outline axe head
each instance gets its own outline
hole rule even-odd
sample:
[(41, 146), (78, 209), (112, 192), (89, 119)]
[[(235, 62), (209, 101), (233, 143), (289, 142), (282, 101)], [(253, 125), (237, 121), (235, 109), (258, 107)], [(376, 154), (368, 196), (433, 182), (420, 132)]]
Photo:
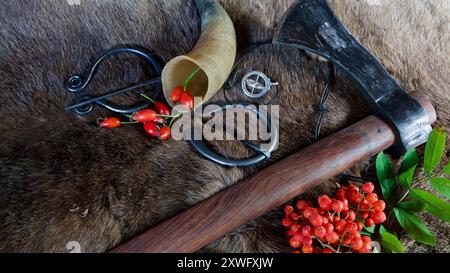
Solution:
[(432, 129), (430, 120), (424, 108), (411, 96), (401, 86), (387, 71), (374, 55), (359, 42), (343, 25), (335, 15), (325, 0), (299, 0), (292, 5), (286, 13), (274, 38), (274, 43), (289, 45), (303, 49), (319, 55), (335, 65), (351, 79), (358, 87), (370, 105), (373, 111), (391, 125), (396, 133), (396, 142), (389, 152), (395, 156), (400, 156), (407, 151), (425, 143)]

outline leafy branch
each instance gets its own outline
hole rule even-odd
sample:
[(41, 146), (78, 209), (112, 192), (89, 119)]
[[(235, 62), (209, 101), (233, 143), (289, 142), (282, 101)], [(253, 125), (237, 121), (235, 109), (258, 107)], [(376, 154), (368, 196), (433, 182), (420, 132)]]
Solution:
[[(437, 170), (441, 164), (446, 142), (446, 134), (443, 127), (434, 128), (426, 143), (423, 163), (425, 174), (423, 178), (413, 181), (419, 161), (419, 156), (415, 150), (408, 151), (403, 158), (399, 172), (395, 172), (392, 164), (388, 157), (383, 153), (379, 154), (376, 159), (376, 169), (383, 196), (390, 210), (388, 218), (392, 221), (397, 221), (404, 231), (415, 241), (434, 246), (436, 243), (436, 238), (423, 223), (417, 215), (420, 212), (425, 211), (444, 221), (450, 222), (450, 204), (431, 193), (417, 188), (427, 182), (429, 182), (432, 188), (447, 198), (450, 198), (450, 180), (443, 176), (450, 175), (450, 162), (441, 170)], [(395, 234), (388, 231), (385, 227), (381, 227), (379, 231), (381, 244), (384, 250), (388, 252), (403, 252), (403, 247)]]

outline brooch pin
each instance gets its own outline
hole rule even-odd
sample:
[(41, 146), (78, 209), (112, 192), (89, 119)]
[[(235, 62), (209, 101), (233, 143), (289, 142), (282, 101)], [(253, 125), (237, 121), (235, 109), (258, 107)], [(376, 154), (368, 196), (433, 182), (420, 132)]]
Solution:
[[(84, 91), (92, 80), (99, 67), (105, 60), (122, 53), (129, 53), (142, 58), (153, 70), (156, 75), (156, 77), (133, 85), (128, 87), (122, 88), (97, 96), (89, 95), (85, 95), (80, 98), (73, 104), (66, 107), (65, 110), (72, 110), (79, 115), (86, 115), (92, 111), (94, 105), (100, 106), (120, 114), (129, 114), (134, 113), (149, 106), (150, 102), (146, 101), (130, 106), (120, 106), (107, 101), (108, 98), (135, 90), (146, 86), (160, 84), (160, 77), (162, 69), (159, 63), (159, 58), (157, 55), (150, 53), (143, 49), (135, 47), (122, 47), (112, 49), (104, 53), (95, 61), (93, 66), (83, 75), (77, 74), (71, 76), (65, 85), (66, 91), (73, 93), (78, 93)], [(159, 91), (159, 95), (163, 94)]]

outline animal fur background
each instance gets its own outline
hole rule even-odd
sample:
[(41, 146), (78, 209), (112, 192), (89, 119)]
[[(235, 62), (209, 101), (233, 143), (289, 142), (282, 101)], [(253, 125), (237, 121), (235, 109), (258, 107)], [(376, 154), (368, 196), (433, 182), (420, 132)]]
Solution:
[[(94, 119), (108, 114), (100, 109), (86, 117), (77, 117), (62, 108), (76, 98), (64, 90), (64, 81), (73, 73), (83, 71), (92, 59), (111, 47), (128, 44), (143, 46), (161, 55), (165, 61), (190, 50), (199, 36), (199, 21), (192, 1), (177, 0), (95, 1), (80, 0), (80, 5), (68, 5), (77, 2), (64, 0), (26, 1), (3, 0), (0, 7), (0, 251), (26, 252), (31, 251), (65, 252), (68, 241), (79, 241), (83, 252), (103, 252), (172, 215), (206, 198), (257, 170), (226, 169), (200, 158), (186, 142), (148, 140), (138, 127), (127, 127), (112, 131), (98, 128)], [(425, 92), (432, 100), (439, 114), (439, 122), (450, 129), (450, 42), (449, 25), (450, 1), (370, 0), (332, 1), (332, 5), (342, 21), (383, 63), (408, 90)], [(266, 47), (255, 52), (246, 60), (245, 67), (263, 71), (280, 82), (281, 132), (280, 146), (272, 161), (277, 160), (308, 144), (313, 134), (313, 124), (319, 95), (328, 72), (325, 64), (309, 59), (300, 51), (275, 47)], [(235, 23), (240, 47), (269, 38), (285, 10), (292, 4), (294, 0), (222, 0), (223, 4)], [(203, 251), (263, 252), (288, 251), (279, 222), (281, 214), (275, 211), (244, 226), (206, 247)], [(337, 87), (331, 98), (322, 134), (329, 134), (366, 116), (369, 112), (367, 105), (349, 81), (339, 75)], [(150, 75), (140, 73), (144, 65), (131, 58), (124, 57), (103, 66), (90, 88), (91, 93), (100, 93), (135, 82)], [(416, 244), (403, 237), (409, 251), (448, 251), (449, 225), (427, 216), (426, 221), (441, 243), (435, 249)], [(239, 143), (216, 144), (215, 148), (229, 155), (245, 156), (247, 152)], [(128, 95), (115, 99), (123, 103), (136, 100), (134, 95)]]

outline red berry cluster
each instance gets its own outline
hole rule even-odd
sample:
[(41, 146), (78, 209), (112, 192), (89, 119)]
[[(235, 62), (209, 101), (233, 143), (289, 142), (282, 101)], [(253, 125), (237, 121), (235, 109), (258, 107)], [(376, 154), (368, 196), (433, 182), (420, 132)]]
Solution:
[[(171, 134), (171, 123), (183, 113), (179, 113), (174, 116), (170, 116), (170, 110), (168, 106), (161, 102), (157, 102), (145, 95), (141, 94), (143, 96), (154, 103), (154, 109), (144, 109), (131, 116), (133, 122), (123, 122), (119, 119), (115, 117), (111, 117), (99, 120), (99, 124), (101, 127), (110, 129), (120, 127), (121, 125), (133, 123), (143, 123), (145, 132), (151, 136), (158, 137), (163, 140), (167, 140)], [(194, 105), (194, 98), (187, 89), (188, 82), (201, 70), (198, 67), (182, 84), (183, 87), (177, 87), (172, 90), (171, 97), (171, 101), (175, 103), (179, 102), (188, 110), (192, 109)], [(169, 125), (165, 125), (168, 118), (172, 120)]]
[(162, 140), (166, 140), (170, 137), (171, 133), (170, 127), (166, 125), (166, 119), (171, 118), (170, 113), (170, 108), (165, 104), (161, 102), (156, 102), (144, 95), (142, 95), (154, 103), (154, 109), (144, 109), (137, 112), (129, 117), (133, 120), (130, 122), (123, 122), (119, 119), (115, 117), (110, 117), (100, 120), (99, 121), (99, 126), (110, 129), (119, 127), (126, 124), (142, 123), (144, 128), (145, 132), (151, 136), (160, 138)]
[(177, 87), (173, 89), (171, 95), (171, 101), (175, 103), (178, 102), (179, 102), (188, 110), (193, 108), (194, 102), (194, 97), (187, 91), (183, 90), (183, 88), (179, 87)]
[(187, 90), (187, 86), (188, 84), (193, 78), (193, 77), (202, 69), (198, 68), (192, 72), (183, 82), (181, 87), (176, 87), (172, 90), (171, 97), (171, 101), (174, 103), (180, 102), (187, 110), (193, 109), (194, 105), (194, 98), (191, 93)]
[(289, 205), (285, 205), (285, 217), (282, 221), (282, 225), (288, 228), (289, 243), (295, 249), (294, 252), (313, 253), (353, 252), (364, 253), (369, 253), (372, 251), (371, 246), (371, 238), (360, 234), (364, 227), (371, 227), (375, 224), (381, 224), (386, 220), (386, 216), (384, 212), (385, 204), (384, 200), (378, 200), (378, 196), (374, 192), (374, 186), (370, 181), (361, 186), (361, 189), (354, 185), (342, 186), (337, 190), (335, 198), (331, 198), (325, 194), (319, 196), (317, 201), (319, 206), (314, 208), (312, 202), (301, 200), (296, 203), (296, 207)]

